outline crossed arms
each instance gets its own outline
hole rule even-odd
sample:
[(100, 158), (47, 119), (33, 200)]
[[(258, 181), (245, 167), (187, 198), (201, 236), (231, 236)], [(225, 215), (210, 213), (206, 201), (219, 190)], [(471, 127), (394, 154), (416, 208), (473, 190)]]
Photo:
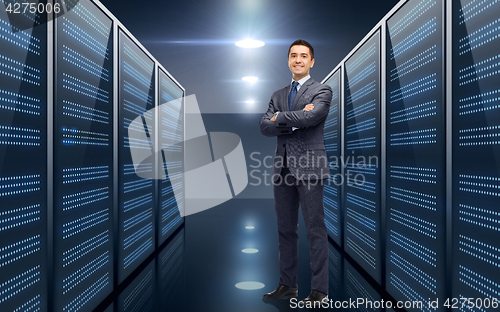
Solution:
[(274, 121), (273, 116), (277, 110), (272, 98), (270, 100), (268, 109), (261, 120), (260, 125), (261, 133), (265, 136), (269, 137), (283, 135), (292, 133), (292, 127), (301, 128), (305, 128), (317, 125), (328, 115), (332, 96), (332, 91), (328, 86), (323, 85), (314, 97), (311, 103), (305, 106), (303, 110), (287, 111), (280, 112)]

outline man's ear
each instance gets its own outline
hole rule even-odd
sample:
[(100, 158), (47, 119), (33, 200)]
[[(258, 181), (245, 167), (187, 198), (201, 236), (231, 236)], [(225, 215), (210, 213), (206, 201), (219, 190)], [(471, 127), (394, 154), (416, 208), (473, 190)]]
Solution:
[(311, 66), (310, 68), (313, 68), (315, 61), (315, 59), (312, 59)]

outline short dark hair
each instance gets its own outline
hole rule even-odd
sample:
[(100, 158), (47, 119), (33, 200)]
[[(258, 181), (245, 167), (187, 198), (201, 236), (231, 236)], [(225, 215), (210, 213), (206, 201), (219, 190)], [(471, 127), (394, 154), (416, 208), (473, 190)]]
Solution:
[(294, 46), (299, 45), (305, 46), (309, 48), (311, 56), (311, 59), (314, 59), (314, 50), (311, 44), (304, 40), (300, 39), (298, 39), (291, 44), (289, 48), (287, 57), (289, 56), (291, 48)]

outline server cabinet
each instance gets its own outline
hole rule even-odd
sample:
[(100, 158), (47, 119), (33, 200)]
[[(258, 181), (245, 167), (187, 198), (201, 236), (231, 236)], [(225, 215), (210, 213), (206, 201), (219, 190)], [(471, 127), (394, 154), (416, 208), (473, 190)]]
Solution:
[(378, 30), (345, 61), (344, 100), (344, 153), (343, 157), (344, 173), (344, 204), (345, 208), (344, 231), (344, 247), (347, 253), (357, 261), (374, 279), (381, 283), (381, 209), (380, 200), (381, 196), (380, 157), (381, 146), (380, 105), (380, 30)]
[[(155, 176), (155, 161), (151, 158), (135, 167), (132, 161), (131, 149), (146, 149), (154, 153), (154, 149), (152, 137), (155, 130), (155, 115), (152, 110), (155, 106), (155, 63), (127, 34), (120, 29), (118, 34), (119, 50), (119, 132), (118, 183), (119, 187), (118, 218), (118, 281), (121, 282), (141, 263), (155, 250), (155, 223), (154, 219), (156, 203), (156, 181), (152, 179), (145, 179), (138, 176), (136, 170), (153, 177)], [(148, 139), (143, 140), (129, 137), (129, 131), (145, 132)], [(143, 125), (130, 124), (133, 120), (140, 116), (143, 121)]]
[(54, 166), (53, 170), (54, 186), (54, 307), (56, 311), (93, 310), (113, 289), (113, 113), (113, 20), (92, 2), (88, 0), (76, 1), (68, 0), (64, 2), (74, 8), (55, 20), (54, 103)]
[(158, 245), (162, 244), (184, 221), (180, 213), (183, 208), (184, 200), (184, 185), (183, 181), (184, 165), (184, 114), (183, 99), (184, 91), (163, 70), (159, 70), (159, 105), (158, 109), (159, 119), (159, 131), (158, 135), (161, 152), (159, 163), (159, 167), (163, 169), (160, 173), (161, 177), (159, 184), (160, 204), (159, 208)]
[(325, 222), (328, 231), (328, 235), (341, 247), (342, 232), (341, 189), (342, 185), (341, 144), (341, 99), (340, 95), (341, 79), (341, 70), (339, 67), (324, 83), (332, 87), (332, 100), (329, 113), (324, 128), (324, 142), (327, 155), (330, 173), (331, 177), (325, 181), (324, 198)]
[(453, 120), (452, 131), (453, 142), (452, 147), (452, 217), (453, 226), (452, 243), (452, 297), (460, 299), (465, 298), (473, 298), (474, 308), (470, 311), (496, 311), (499, 307), (492, 301), (500, 299), (500, 238), (500, 209), (499, 205), (500, 187), (500, 95), (500, 18), (500, 2), (493, 0), (458, 0), (452, 2), (452, 116)]
[(446, 171), (445, 163), (446, 129), (444, 91), (444, 2), (436, 0), (410, 0), (403, 5), (391, 16), (387, 19), (386, 68), (386, 83), (387, 87), (386, 100), (387, 183), (386, 274), (386, 290), (398, 300), (423, 301), (423, 309), (413, 308), (408, 310), (429, 310), (429, 300), (439, 299), (444, 302), (446, 287), (445, 275), (446, 269)]
[[(47, 199), (47, 49), (47, 29), (43, 14), (9, 14), (3, 8), (0, 12), (0, 193), (0, 311), (30, 310), (47, 311), (47, 273), (48, 269), (47, 256), (49, 242), (47, 232)], [(17, 26), (22, 26), (23, 31)]]

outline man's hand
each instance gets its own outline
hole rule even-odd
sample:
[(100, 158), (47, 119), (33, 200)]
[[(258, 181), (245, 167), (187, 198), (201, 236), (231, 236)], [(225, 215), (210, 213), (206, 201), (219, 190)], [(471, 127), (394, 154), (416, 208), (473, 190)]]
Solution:
[(278, 117), (279, 112), (280, 111), (276, 112), (275, 112), (271, 119), (270, 120), (270, 121), (275, 122), (276, 120), (277, 115)]
[(307, 104), (303, 109), (304, 111), (308, 111), (313, 110), (314, 106), (314, 104), (310, 103), (312, 104)]

